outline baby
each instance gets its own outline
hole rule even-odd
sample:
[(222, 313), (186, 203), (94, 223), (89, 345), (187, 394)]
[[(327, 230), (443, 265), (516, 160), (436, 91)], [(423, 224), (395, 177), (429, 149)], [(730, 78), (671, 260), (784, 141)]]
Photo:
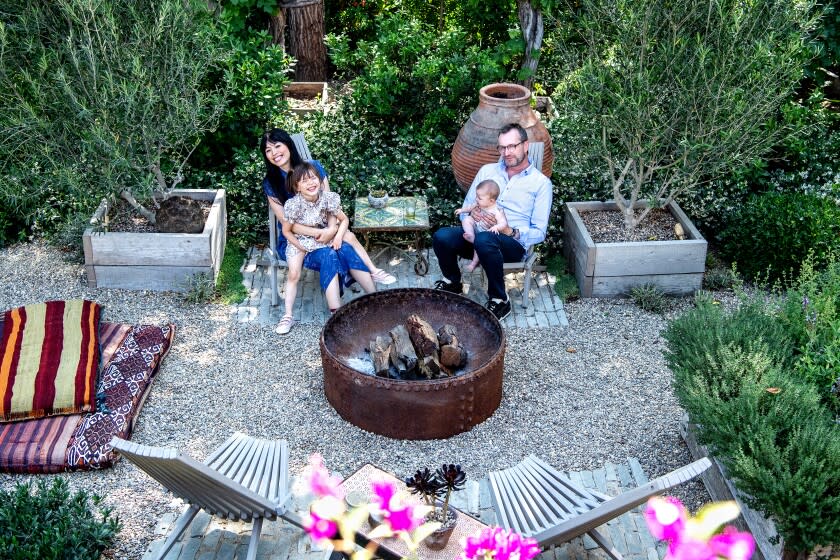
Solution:
[[(470, 213), (477, 208), (480, 214), (495, 216), (496, 224), (488, 229), (482, 221), (476, 221), (470, 214), (462, 220), (462, 227), (464, 231), (463, 237), (472, 244), (477, 232), (487, 231), (498, 234), (503, 229), (507, 228), (507, 220), (503, 210), (496, 203), (501, 189), (495, 181), (488, 179), (478, 184), (476, 188), (476, 202), (458, 209), (454, 212), (456, 216), (463, 213)], [(466, 268), (472, 273), (479, 264), (478, 254), (474, 251), (472, 260)]]

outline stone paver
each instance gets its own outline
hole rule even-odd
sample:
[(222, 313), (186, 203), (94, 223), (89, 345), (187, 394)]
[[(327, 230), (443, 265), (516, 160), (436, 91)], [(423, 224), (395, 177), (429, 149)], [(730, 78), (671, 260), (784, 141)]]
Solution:
[[(212, 518), (201, 511), (167, 556), (166, 560), (244, 560), (251, 531), (251, 524)], [(257, 553), (257, 560), (328, 560), (332, 550), (314, 546), (308, 537), (293, 525), (283, 521), (265, 521)], [(641, 507), (630, 512), (610, 521), (599, 529), (606, 539), (628, 560), (658, 560), (664, 556), (665, 549), (648, 535)], [(631, 458), (626, 464), (606, 465), (604, 469), (569, 473), (571, 479), (581, 481), (583, 485), (613, 495), (645, 483), (647, 479), (635, 459)], [(469, 481), (464, 491), (452, 495), (453, 505), (492, 526), (495, 519), (487, 478), (479, 482)], [(587, 535), (543, 552), (539, 560), (592, 560), (609, 558)], [(161, 537), (150, 545), (142, 559), (147, 560), (153, 558), (175, 521), (174, 515), (162, 516), (156, 526), (156, 533)], [(292, 507), (299, 513), (308, 509), (308, 504), (297, 499)], [(614, 474), (618, 472), (629, 473), (625, 483)]]
[[(530, 288), (531, 299), (527, 308), (522, 308), (524, 279), (524, 272), (510, 272), (505, 278), (508, 293), (512, 303), (512, 313), (501, 323), (507, 327), (565, 327), (569, 324), (563, 308), (563, 303), (554, 290), (554, 277), (543, 270), (535, 271)], [(258, 321), (267, 326), (276, 324), (283, 315), (284, 309), (281, 293), (278, 306), (271, 306), (270, 276), (265, 255), (268, 249), (255, 248), (250, 250), (243, 268), (244, 283), (248, 289), (248, 297), (234, 309), (237, 319), (243, 322)], [(395, 284), (377, 287), (381, 290), (392, 288), (415, 287), (431, 288), (441, 277), (440, 270), (433, 252), (429, 251), (430, 265), (428, 275), (418, 276), (414, 270), (413, 252), (404, 252), (391, 249), (379, 250), (374, 247), (369, 252), (377, 266), (390, 272), (399, 279)], [(324, 324), (328, 317), (328, 311), (318, 283), (318, 274), (305, 269), (300, 282), (294, 312), (296, 320), (301, 323)], [(465, 295), (483, 305), (488, 299), (485, 276), (480, 268), (472, 273), (464, 272)], [(354, 286), (355, 292), (351, 289), (346, 290), (342, 301), (347, 302), (364, 294), (359, 288)], [(285, 281), (286, 268), (278, 270), (278, 284), (282, 287)]]

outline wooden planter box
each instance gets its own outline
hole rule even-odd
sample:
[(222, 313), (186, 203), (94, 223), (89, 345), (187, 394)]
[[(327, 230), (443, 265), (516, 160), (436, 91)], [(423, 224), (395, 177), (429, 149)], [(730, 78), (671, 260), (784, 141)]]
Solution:
[[(325, 114), (327, 113), (327, 105), (329, 98), (328, 87), (326, 82), (292, 82), (284, 87), (284, 92), (290, 103), (290, 110), (295, 113), (300, 114), (304, 114), (319, 111)], [(318, 100), (317, 104), (313, 104), (305, 107), (295, 106), (294, 99), (307, 100)]]
[(188, 278), (199, 273), (206, 273), (215, 280), (223, 258), (226, 239), (226, 207), (224, 190), (183, 189), (173, 191), (172, 195), (186, 196), (198, 200), (212, 200), (213, 204), (202, 232), (197, 234), (169, 233), (100, 232), (88, 227), (83, 235), (86, 274), (89, 286), (100, 288), (117, 288), (137, 290), (170, 291), (188, 291)]
[(617, 206), (612, 202), (569, 202), (564, 205), (564, 252), (577, 281), (582, 297), (625, 297), (633, 286), (645, 284), (654, 284), (664, 292), (673, 295), (690, 295), (701, 288), (705, 265), (707, 243), (698, 230), (675, 202), (670, 203), (667, 207), (686, 232), (686, 240), (607, 243), (594, 243), (580, 216), (580, 211), (614, 210)]

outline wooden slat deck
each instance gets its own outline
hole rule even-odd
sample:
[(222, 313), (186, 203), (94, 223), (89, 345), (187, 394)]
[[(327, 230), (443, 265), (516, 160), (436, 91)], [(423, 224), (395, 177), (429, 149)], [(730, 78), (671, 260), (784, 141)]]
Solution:
[[(543, 270), (535, 273), (530, 286), (531, 300), (527, 308), (522, 307), (524, 272), (520, 271), (507, 274), (505, 280), (509, 296), (512, 302), (512, 312), (502, 323), (504, 327), (525, 328), (568, 327), (568, 321), (563, 307), (563, 303), (554, 290), (554, 278)], [(254, 247), (249, 252), (243, 267), (243, 281), (248, 290), (248, 296), (235, 310), (238, 320), (244, 322), (257, 321), (267, 326), (276, 324), (284, 313), (282, 296), (277, 306), (271, 306), (270, 276), (267, 265), (268, 261), (264, 254), (265, 249)], [(389, 286), (378, 286), (378, 289), (417, 287), (431, 288), (435, 282), (441, 278), (439, 266), (433, 252), (429, 250), (430, 272), (424, 276), (417, 276), (411, 254), (391, 249), (380, 252), (375, 246), (369, 252), (375, 259), (376, 264), (395, 275), (399, 281)], [(294, 313), (298, 323), (324, 325), (329, 314), (321, 291), (319, 287), (317, 274), (305, 269), (300, 282)], [(480, 268), (472, 273), (463, 273), (465, 295), (483, 305), (488, 299), (485, 275)], [(356, 291), (346, 290), (342, 302), (347, 302), (364, 294), (357, 286)], [(278, 283), (282, 286), (285, 281), (285, 267), (278, 272)]]

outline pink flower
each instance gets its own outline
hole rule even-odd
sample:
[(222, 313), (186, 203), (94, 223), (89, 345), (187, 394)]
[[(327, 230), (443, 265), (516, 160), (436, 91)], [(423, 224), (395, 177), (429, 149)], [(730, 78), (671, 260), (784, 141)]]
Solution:
[(313, 540), (319, 541), (333, 538), (336, 534), (338, 530), (338, 526), (336, 522), (332, 520), (320, 517), (316, 512), (311, 511), (304, 520), (304, 528)]
[(393, 532), (405, 531), (410, 532), (422, 525), (424, 519), (412, 504), (403, 504), (397, 499), (395, 484), (385, 481), (373, 481), (372, 486), (372, 497), (371, 502), (383, 516), (383, 522), (389, 525)]
[(394, 484), (387, 481), (372, 481), (371, 486), (372, 494), (371, 503), (378, 507), (380, 510), (385, 511), (389, 506), (396, 493), (396, 489)]
[(753, 536), (746, 532), (739, 532), (733, 526), (729, 526), (724, 529), (722, 534), (715, 535), (710, 538), (709, 543), (710, 548), (718, 555), (731, 560), (749, 560), (754, 552), (755, 548), (755, 542)]
[(685, 537), (671, 541), (664, 560), (714, 560), (716, 557), (706, 542)]
[(305, 480), (310, 490), (316, 497), (320, 498), (328, 496), (343, 499), (344, 495), (344, 489), (340, 485), (342, 481), (339, 477), (331, 476), (328, 470), (324, 467), (322, 455), (315, 453), (310, 456), (308, 475), (305, 475)]
[(671, 497), (662, 498), (655, 496), (648, 501), (648, 506), (645, 512), (645, 518), (651, 535), (660, 540), (672, 541), (676, 539), (684, 532), (686, 521), (688, 514), (684, 506), (677, 498)]
[(671, 497), (664, 498), (654, 497), (648, 501), (645, 516), (651, 535), (669, 543), (665, 560), (750, 560), (756, 546), (753, 537), (748, 533), (738, 532), (734, 527), (728, 526), (724, 528), (722, 533), (716, 533), (723, 524), (736, 518), (740, 512), (734, 501), (709, 503), (701, 509), (696, 517), (690, 516), (684, 506), (678, 499)]
[(476, 536), (467, 537), (462, 544), (464, 549), (458, 560), (529, 560), (539, 554), (541, 550), (537, 542), (530, 538), (525, 538), (514, 532), (498, 527), (489, 527), (482, 530), (480, 534)]
[(417, 514), (415, 507), (411, 505), (406, 505), (403, 507), (397, 507), (387, 511), (385, 515), (385, 522), (389, 524), (392, 531), (397, 532), (401, 531), (410, 532), (422, 525), (424, 521), (424, 517)]

